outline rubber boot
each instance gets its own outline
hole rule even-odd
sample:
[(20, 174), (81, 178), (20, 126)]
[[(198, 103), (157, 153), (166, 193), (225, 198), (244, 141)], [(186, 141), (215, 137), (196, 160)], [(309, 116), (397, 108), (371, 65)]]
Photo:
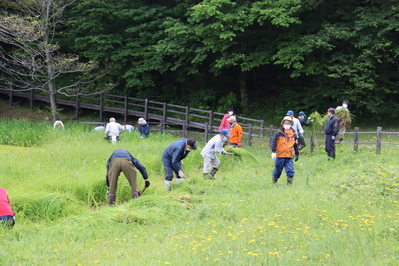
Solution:
[(108, 199), (108, 203), (111, 207), (112, 206), (115, 204), (115, 194), (109, 194)]
[(335, 159), (335, 152), (331, 152), (331, 158), (334, 159)]
[(184, 178), (176, 178), (176, 180), (177, 184), (181, 184), (184, 180)]
[(132, 194), (132, 198), (135, 199), (139, 198), (141, 195), (141, 191), (134, 191)]
[(213, 168), (209, 174), (209, 178), (211, 179), (215, 179), (215, 177), (214, 177), (216, 173), (218, 170), (217, 168), (213, 167)]
[(272, 177), (273, 184), (276, 184), (278, 180), (278, 178), (276, 178)]
[(291, 185), (293, 182), (293, 177), (287, 177), (287, 185)]
[(171, 185), (172, 181), (165, 180), (165, 189), (166, 191), (170, 191), (171, 187)]

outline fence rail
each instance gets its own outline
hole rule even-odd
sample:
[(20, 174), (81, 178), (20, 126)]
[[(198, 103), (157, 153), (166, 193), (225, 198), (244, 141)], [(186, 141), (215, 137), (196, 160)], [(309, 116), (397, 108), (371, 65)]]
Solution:
[[(205, 110), (150, 100), (124, 96), (101, 93), (88, 96), (74, 96), (75, 100), (70, 100), (62, 98), (57, 98), (57, 104), (75, 108), (76, 119), (79, 119), (79, 110), (86, 109), (99, 112), (99, 120), (104, 121), (104, 113), (122, 114), (125, 124), (130, 116), (145, 118), (150, 123), (158, 123), (160, 132), (171, 131), (167, 127), (178, 127), (182, 128), (182, 134), (185, 138), (190, 129), (195, 129), (195, 134), (205, 135), (205, 142), (207, 142), (211, 134), (216, 132), (224, 114), (210, 110)], [(395, 134), (399, 135), (399, 132), (392, 132), (382, 131), (382, 127), (378, 127), (376, 131), (370, 132), (360, 132), (358, 127), (355, 127), (353, 132), (346, 132), (344, 143), (353, 144), (354, 151), (358, 153), (359, 144), (375, 145), (376, 149), (376, 154), (380, 154), (383, 145), (392, 145), (399, 146), (399, 142), (390, 142), (384, 141), (382, 136), (385, 134)], [(245, 134), (246, 143), (249, 147), (258, 140), (265, 142), (264, 137), (268, 137), (269, 144), (278, 129), (271, 125), (265, 129), (265, 121), (243, 117), (238, 117), (240, 125), (242, 126)], [(18, 98), (28, 99), (30, 103), (30, 109), (33, 109), (34, 101), (50, 102), (49, 97), (41, 95), (35, 95), (33, 89), (29, 93), (7, 89), (0, 89), (0, 94), (5, 94), (9, 96), (9, 106), (14, 107), (14, 100), (21, 100)], [(316, 144), (324, 141), (315, 139), (313, 136), (307, 140), (312, 153)], [(359, 136), (363, 134), (373, 135), (374, 141), (363, 141)], [(324, 132), (313, 132), (319, 135), (321, 139), (324, 139)], [(104, 122), (84, 122), (86, 123), (99, 124)], [(347, 141), (353, 133), (353, 140)]]

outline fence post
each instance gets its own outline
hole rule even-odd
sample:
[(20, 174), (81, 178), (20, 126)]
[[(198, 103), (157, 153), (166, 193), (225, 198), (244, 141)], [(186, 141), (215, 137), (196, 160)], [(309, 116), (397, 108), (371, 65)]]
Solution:
[(183, 138), (185, 138), (187, 134), (187, 125), (184, 121), (183, 123)]
[(128, 97), (126, 94), (125, 98), (124, 109), (124, 123), (127, 123), (128, 111)]
[(78, 120), (79, 120), (79, 95), (76, 95), (75, 104), (75, 119)]
[(167, 103), (165, 102), (163, 102), (163, 125), (165, 128), (165, 124), (167, 123)]
[(381, 151), (381, 135), (382, 127), (377, 127), (377, 137), (376, 150), (376, 154), (379, 155)]
[(252, 124), (249, 124), (249, 133), (248, 142), (248, 146), (252, 146), (252, 133), (253, 127), (252, 129)]
[(213, 120), (213, 110), (211, 110), (209, 116), (209, 131), (212, 132), (212, 129), (213, 125), (212, 127), (213, 122), (212, 124)]
[(145, 99), (144, 108), (144, 119), (147, 120), (148, 120), (149, 117), (148, 112), (148, 99)]
[(100, 121), (103, 121), (103, 108), (104, 106), (103, 107), (104, 98), (103, 100), (104, 94), (105, 93), (101, 93), (100, 96), (100, 109), (99, 111)]
[(34, 96), (34, 89), (31, 89), (30, 96), (30, 110), (33, 110), (33, 106)]
[(13, 92), (12, 84), (10, 85), (9, 98), (9, 108), (12, 108)]
[(263, 137), (264, 135), (264, 127), (265, 121), (263, 120), (261, 120), (261, 124), (260, 127), (261, 125), (260, 133), (260, 137)]
[(359, 134), (359, 127), (355, 127), (354, 130), (354, 150), (357, 154), (358, 150), (358, 146)]
[(189, 123), (189, 109), (190, 109), (187, 105), (185, 108), (185, 123), (188, 127)]
[(208, 141), (208, 125), (206, 122), (205, 127), (205, 145)]
[(315, 143), (314, 142), (314, 138), (315, 132), (313, 131), (311, 132), (310, 141), (310, 151), (311, 153), (314, 152)]
[(269, 131), (270, 129), (269, 143), (269, 145), (270, 147), (273, 139), (274, 134), (273, 133), (273, 125), (270, 125)]
[(160, 122), (160, 131), (162, 135), (164, 132), (164, 122), (162, 119)]

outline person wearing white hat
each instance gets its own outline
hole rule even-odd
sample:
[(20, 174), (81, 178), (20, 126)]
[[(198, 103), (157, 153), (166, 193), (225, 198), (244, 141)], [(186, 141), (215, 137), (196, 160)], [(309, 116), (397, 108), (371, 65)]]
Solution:
[(150, 132), (150, 128), (149, 125), (144, 118), (139, 118), (138, 122), (139, 126), (140, 137), (142, 138), (144, 137), (148, 137)]
[(275, 168), (272, 174), (272, 182), (276, 184), (282, 173), (283, 168), (285, 168), (287, 177), (287, 184), (292, 184), (295, 172), (294, 169), (294, 157), (296, 162), (299, 158), (299, 152), (297, 142), (298, 137), (296, 132), (293, 128), (294, 122), (291, 116), (285, 116), (281, 123), (282, 127), (279, 131), (275, 133), (274, 137), (272, 140), (271, 149), (272, 153), (271, 156), (275, 163)]

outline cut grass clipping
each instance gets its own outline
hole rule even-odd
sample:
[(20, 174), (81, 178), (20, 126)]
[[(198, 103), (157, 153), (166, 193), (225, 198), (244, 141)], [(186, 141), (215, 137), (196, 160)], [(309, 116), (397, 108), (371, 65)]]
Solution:
[(246, 150), (242, 148), (234, 148), (231, 146), (226, 146), (225, 149), (226, 152), (230, 152), (235, 154), (234, 155), (237, 159), (241, 161), (248, 160), (252, 161), (256, 163), (259, 163), (258, 159), (251, 153)]

